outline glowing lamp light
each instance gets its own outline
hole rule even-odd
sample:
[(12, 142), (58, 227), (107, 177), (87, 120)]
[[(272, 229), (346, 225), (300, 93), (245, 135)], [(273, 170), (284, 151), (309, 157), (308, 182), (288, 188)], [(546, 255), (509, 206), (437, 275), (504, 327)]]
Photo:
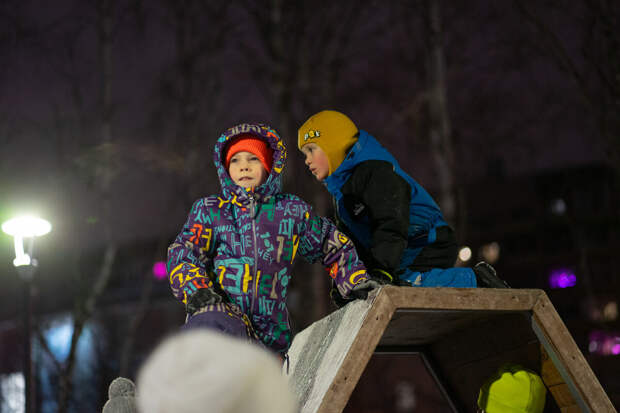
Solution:
[(468, 247), (464, 247), (460, 249), (458, 255), (459, 258), (462, 262), (466, 262), (470, 260), (472, 256), (472, 252), (470, 248)]
[(42, 236), (50, 232), (52, 228), (51, 224), (47, 221), (38, 217), (28, 216), (22, 216), (8, 220), (2, 224), (2, 230), (7, 234), (13, 236), (14, 240), (15, 252), (16, 257), (12, 263), (17, 267), (30, 265), (34, 263), (31, 257), (31, 253), (25, 253), (23, 244), (24, 238), (32, 238)]
[(157, 280), (161, 280), (165, 278), (166, 278), (167, 274), (166, 263), (162, 261), (159, 261), (154, 264), (152, 269), (153, 275)]
[(577, 279), (575, 275), (572, 271), (565, 269), (561, 269), (552, 271), (549, 277), (549, 286), (554, 289), (561, 289), (565, 288), (574, 287), (576, 284)]
[(41, 236), (50, 232), (52, 227), (48, 221), (37, 217), (27, 216), (22, 216), (20, 217), (14, 218), (7, 221), (2, 224), (2, 230), (9, 235), (16, 237), (19, 236), (23, 238)]

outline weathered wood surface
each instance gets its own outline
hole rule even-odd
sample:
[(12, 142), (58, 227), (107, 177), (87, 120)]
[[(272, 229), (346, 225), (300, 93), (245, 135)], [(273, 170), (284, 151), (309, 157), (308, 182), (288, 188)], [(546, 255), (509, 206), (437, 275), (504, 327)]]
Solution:
[[(540, 338), (555, 366), (570, 389), (573, 398), (582, 411), (603, 412), (616, 412), (608, 397), (561, 319), (546, 294), (540, 296), (533, 309), (532, 319), (535, 330), (539, 330), (542, 337)], [(561, 400), (562, 404), (571, 402), (568, 400)], [(554, 396), (564, 393), (556, 392)]]
[[(302, 413), (341, 413), (378, 344), (383, 349), (421, 349), (434, 359), (438, 375), (446, 380), (446, 387), (452, 390), (450, 397), (467, 411), (474, 411), (476, 392), (485, 379), (504, 361), (516, 362), (541, 373), (546, 383), (561, 409), (572, 409), (576, 404), (585, 411), (600, 412), (615, 412), (613, 406), (543, 290), (423, 288), (385, 286), (366, 301), (356, 301), (313, 324), (295, 337), (290, 352), (290, 381), (300, 401)], [(541, 340), (557, 369), (556, 373), (542, 369)]]
[[(378, 331), (382, 331), (381, 327), (371, 331), (367, 328), (362, 328), (363, 323), (371, 311), (374, 298), (364, 301), (358, 300), (335, 312), (308, 327), (296, 336), (289, 352), (289, 376), (292, 387), (298, 397), (301, 407), (301, 412), (318, 412), (325, 401), (346, 391), (347, 381), (351, 382), (349, 394), (345, 396), (346, 400), (341, 400), (340, 410), (330, 411), (341, 411), (346, 406), (347, 399), (360, 377), (352, 378), (355, 367), (351, 365), (351, 357), (359, 357), (353, 349), (359, 351), (359, 342), (358, 337), (374, 336), (380, 338)], [(374, 350), (374, 346), (367, 346), (368, 359)], [(386, 324), (390, 317), (389, 313), (381, 316)], [(365, 363), (359, 373), (364, 369)]]

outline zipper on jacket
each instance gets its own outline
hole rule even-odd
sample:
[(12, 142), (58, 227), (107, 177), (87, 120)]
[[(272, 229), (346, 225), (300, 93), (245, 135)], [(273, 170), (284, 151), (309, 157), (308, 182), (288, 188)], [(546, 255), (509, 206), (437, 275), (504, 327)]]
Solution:
[[(257, 263), (258, 259), (257, 242), (256, 228), (255, 213), (255, 198), (253, 194), (249, 194), (250, 204), (250, 209), (252, 225), (253, 240), (254, 258), (254, 266), (253, 277), (257, 277)], [(256, 285), (252, 292), (252, 297), (250, 310), (250, 314), (253, 314), (254, 307), (257, 294), (258, 285), (256, 282)]]

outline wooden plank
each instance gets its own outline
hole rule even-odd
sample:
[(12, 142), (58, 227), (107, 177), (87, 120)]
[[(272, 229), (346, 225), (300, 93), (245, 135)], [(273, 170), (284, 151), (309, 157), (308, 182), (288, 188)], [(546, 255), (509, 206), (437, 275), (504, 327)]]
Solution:
[(533, 308), (533, 326), (541, 336), (541, 340), (546, 347), (547, 351), (552, 359), (557, 358), (556, 366), (562, 375), (566, 383), (570, 386), (576, 401), (582, 410), (597, 412), (616, 412), (611, 402), (561, 319), (545, 293), (541, 291), (537, 302)]
[(580, 413), (582, 412), (578, 405), (572, 405), (570, 406), (564, 407), (560, 409), (561, 413)]
[[(542, 344), (540, 344), (541, 362), (541, 377), (545, 385), (549, 391), (550, 397), (547, 398), (548, 403), (552, 400), (562, 409), (568, 409), (572, 406), (578, 407), (573, 396), (561, 375), (553, 363), (547, 352)], [(564, 386), (560, 389), (555, 386)]]
[(543, 346), (541, 344), (541, 377), (543, 381), (547, 387), (553, 386), (559, 384), (563, 384), (564, 380), (559, 372), (553, 363)]
[(449, 288), (418, 288), (387, 286), (382, 288), (390, 298), (397, 309), (410, 309), (459, 310), (510, 311), (530, 311), (538, 300), (538, 296), (545, 292), (535, 289), (503, 289)]
[(570, 389), (566, 383), (562, 383), (551, 386), (547, 386), (557, 405), (561, 408), (576, 405), (575, 400), (573, 397)]
[(376, 297), (370, 310), (367, 314), (342, 364), (324, 397), (317, 413), (340, 413), (345, 407), (352, 393), (375, 349), (395, 310), (390, 298), (382, 288)]

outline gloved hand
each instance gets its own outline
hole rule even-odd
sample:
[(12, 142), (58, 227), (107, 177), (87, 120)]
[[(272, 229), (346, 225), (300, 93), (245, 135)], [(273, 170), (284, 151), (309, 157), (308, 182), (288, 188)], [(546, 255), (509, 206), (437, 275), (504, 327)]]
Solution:
[(393, 283), (393, 277), (386, 271), (379, 269), (372, 269), (368, 271), (369, 278), (355, 285), (352, 289), (348, 297), (342, 297), (335, 284), (332, 282), (332, 288), (330, 291), (330, 297), (333, 303), (339, 308), (341, 308), (348, 303), (357, 299), (366, 299), (370, 291), (383, 285)]
[(218, 294), (211, 288), (200, 288), (188, 298), (186, 306), (186, 311), (189, 315), (193, 314), (201, 308), (206, 306), (215, 304), (219, 303), (223, 301), (222, 297)]
[(368, 272), (371, 279), (377, 281), (383, 285), (384, 284), (395, 284), (395, 280), (393, 276), (388, 272), (384, 270), (378, 268), (368, 269)]
[(380, 280), (376, 280), (371, 278), (369, 278), (354, 285), (350, 293), (350, 297), (358, 299), (366, 299), (369, 292), (377, 288), (381, 287), (384, 283), (380, 282)]
[(355, 300), (352, 298), (346, 298), (342, 297), (335, 284), (332, 284), (332, 287), (330, 291), (330, 297), (332, 301), (336, 307), (341, 308), (343, 307), (350, 302)]

